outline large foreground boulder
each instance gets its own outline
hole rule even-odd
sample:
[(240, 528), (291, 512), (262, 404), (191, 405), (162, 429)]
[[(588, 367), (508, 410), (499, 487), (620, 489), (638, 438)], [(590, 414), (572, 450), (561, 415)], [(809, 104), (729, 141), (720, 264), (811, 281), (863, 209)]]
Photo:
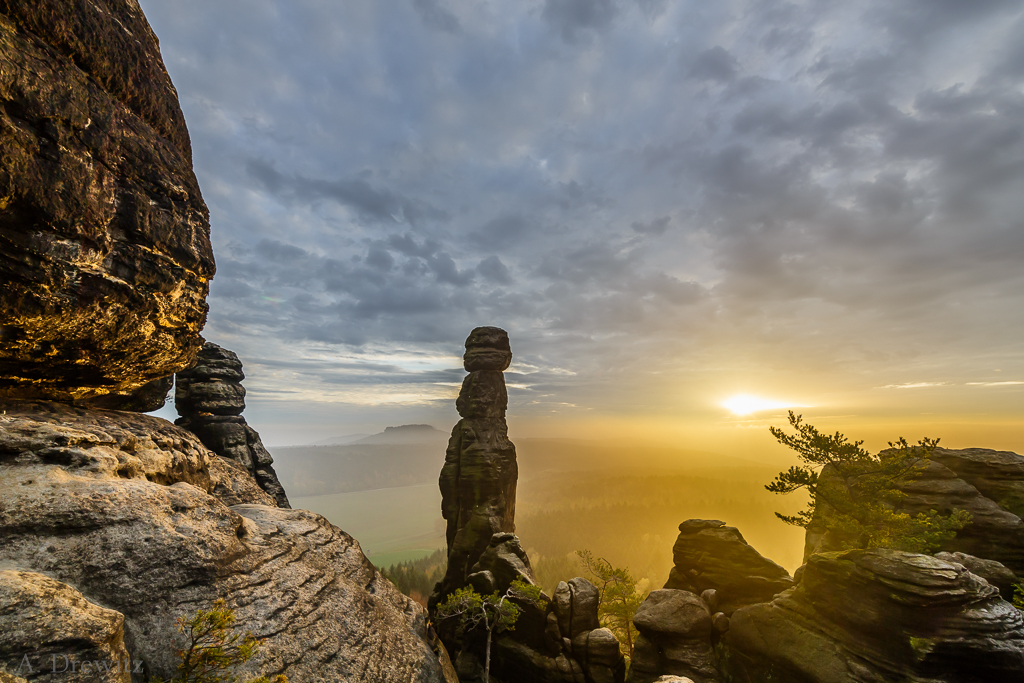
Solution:
[(664, 588), (683, 590), (700, 595), (707, 590), (715, 590), (718, 610), (730, 614), (739, 607), (768, 601), (777, 594), (793, 586), (793, 580), (785, 569), (762, 555), (747, 543), (737, 528), (727, 526), (720, 520), (691, 519), (680, 524), (678, 537), (673, 547), (674, 564)]
[[(425, 612), (373, 569), (354, 539), (315, 513), (278, 508), (240, 466), (221, 467), (225, 461), (206, 449), (195, 436), (161, 419), (130, 413), (93, 411), (48, 403), (7, 403), (0, 421), (0, 558), (3, 567), (42, 574), (75, 588), (86, 600), (123, 615), (124, 643), (132, 659), (143, 660), (147, 673), (170, 677), (175, 669), (174, 647), (181, 645), (174, 620), (210, 607), (220, 597), (237, 613), (237, 627), (265, 640), (258, 654), (246, 667), (247, 673), (284, 674), (294, 681), (441, 682), (442, 676), (438, 658), (426, 640)], [(6, 661), (10, 652), (0, 652), (0, 661)]]
[(1024, 625), (1020, 612), (1000, 597), (997, 589), (959, 565), (923, 555), (890, 550), (876, 549), (814, 555), (809, 559), (798, 586), (777, 596), (772, 602), (740, 608), (731, 617), (731, 628), (725, 637), (738, 667), (735, 680), (755, 682), (764, 680), (824, 683), (877, 683), (885, 680), (912, 683), (1013, 683), (1024, 681)]
[(206, 319), (208, 282), (214, 273), (207, 210), (192, 170), (190, 143), (175, 92), (160, 57), (158, 43), (136, 0), (0, 0), (0, 282), (0, 398), (82, 399), (111, 392), (128, 392), (154, 379), (169, 376), (192, 361), (202, 342), (199, 334)]
[(690, 677), (694, 683), (714, 683), (719, 679), (712, 645), (713, 621), (711, 612), (705, 600), (689, 591), (674, 589), (653, 590), (637, 611), (633, 621), (639, 633), (634, 646), (634, 655), (626, 683), (653, 683), (664, 675)]

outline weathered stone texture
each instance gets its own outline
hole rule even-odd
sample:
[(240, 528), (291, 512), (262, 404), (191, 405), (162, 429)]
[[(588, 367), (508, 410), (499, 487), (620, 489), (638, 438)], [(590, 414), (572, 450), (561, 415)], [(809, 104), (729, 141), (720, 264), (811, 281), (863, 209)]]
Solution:
[(1020, 612), (1000, 597), (997, 589), (959, 565), (924, 555), (882, 549), (816, 554), (807, 562), (800, 584), (767, 603), (740, 608), (733, 615), (726, 639), (746, 677), (737, 680), (759, 681), (770, 673), (774, 680), (813, 681), (817, 683), (875, 683), (879, 681), (903, 681), (907, 683), (962, 683), (986, 681), (1024, 682), (1024, 625)]
[(688, 591), (673, 589), (653, 590), (637, 611), (633, 622), (640, 634), (634, 644), (634, 656), (626, 683), (652, 683), (663, 675), (688, 676), (698, 683), (713, 683), (718, 677), (712, 645), (712, 616), (708, 606), (702, 598)]
[[(383, 579), (363, 555), (356, 541), (318, 515), (243, 501), (229, 478), (240, 470), (211, 453), (193, 435), (162, 420), (132, 413), (88, 411), (59, 404), (11, 404), (0, 422), (0, 558), (5, 566), (41, 573), (77, 588), (86, 598), (124, 615), (125, 641), (132, 656), (144, 660), (152, 673), (168, 677), (174, 673), (175, 621), (224, 597), (236, 613), (238, 627), (266, 640), (258, 655), (246, 668), (246, 673), (284, 673), (293, 681), (441, 682), (439, 660), (426, 641), (425, 611)], [(216, 497), (219, 487), (240, 503), (230, 506)], [(244, 471), (239, 479), (252, 481)]]
[(192, 170), (188, 137), (173, 88), (160, 59), (158, 43), (135, 0), (35, 0), (28, 2), (1, 0), (0, 7), (0, 220), (0, 376), (0, 398), (84, 399), (113, 391), (129, 392), (154, 379), (168, 376), (191, 362), (202, 341), (199, 335), (206, 318), (208, 282), (214, 272), (207, 210)]
[(0, 667), (41, 682), (108, 683), (130, 683), (132, 666), (124, 641), (124, 617), (118, 612), (93, 604), (74, 588), (41, 574), (9, 570), (0, 572), (0, 654)]

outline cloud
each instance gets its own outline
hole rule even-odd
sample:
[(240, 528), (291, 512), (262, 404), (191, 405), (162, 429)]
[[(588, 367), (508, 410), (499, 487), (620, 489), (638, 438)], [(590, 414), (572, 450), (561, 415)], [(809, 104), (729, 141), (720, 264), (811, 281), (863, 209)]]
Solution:
[(734, 80), (739, 70), (739, 64), (736, 58), (721, 46), (715, 46), (702, 52), (695, 58), (690, 67), (689, 72), (689, 77), (700, 80), (711, 80), (725, 82)]
[[(637, 412), (665, 410), (647, 385), (655, 367), (666, 386), (687, 386), (694, 376), (774, 373), (830, 391), (832, 385), (897, 388), (905, 372), (936, 373), (958, 388), (990, 371), (992, 356), (1010, 373), (1018, 362), (1024, 300), (1024, 194), (1023, 14), (1015, 2), (812, 3), (562, 0), (501, 6), (436, 0), (353, 0), (343, 3), (143, 1), (182, 103), (195, 151), (195, 169), (210, 210), (218, 273), (212, 284), (207, 336), (247, 357), (330, 358), (344, 366), (339, 384), (365, 369), (369, 387), (393, 372), (344, 364), (380, 347), (457, 357), (468, 330), (487, 322), (510, 330), (517, 359), (538, 369), (529, 382), (537, 400), (594, 407), (620, 405)], [(310, 393), (324, 370), (308, 363), (262, 385), (268, 391)], [(425, 392), (437, 377), (423, 369)]]

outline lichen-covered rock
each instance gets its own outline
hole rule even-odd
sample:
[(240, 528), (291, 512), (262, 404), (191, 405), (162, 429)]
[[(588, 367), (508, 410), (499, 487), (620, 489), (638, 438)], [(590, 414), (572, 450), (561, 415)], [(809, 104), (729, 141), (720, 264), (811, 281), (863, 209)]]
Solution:
[(132, 391), (122, 392), (113, 392), (78, 402), (85, 407), (103, 410), (114, 410), (147, 413), (157, 411), (165, 405), (166, 399), (173, 386), (173, 375), (151, 381)]
[(316, 514), (257, 504), (227, 505), (215, 496), (223, 477), (237, 476), (239, 469), (217, 472), (219, 458), (204, 447), (195, 436), (158, 418), (130, 413), (91, 411), (58, 404), (6, 404), (0, 427), (0, 563), (44, 574), (76, 588), (89, 600), (123, 614), (130, 654), (146, 663), (149, 673), (170, 677), (175, 668), (174, 646), (180, 642), (174, 621), (224, 598), (237, 615), (237, 626), (265, 640), (244, 673), (284, 674), (295, 681), (441, 682), (441, 666), (426, 639), (425, 612), (378, 573), (361, 552), (358, 542)]
[(1020, 612), (1000, 597), (997, 589), (959, 565), (924, 555), (881, 549), (816, 554), (807, 562), (800, 584), (769, 602), (736, 610), (726, 640), (746, 680), (761, 681), (766, 672), (773, 672), (774, 680), (813, 681), (817, 683), (875, 683), (879, 681), (904, 681), (908, 683), (964, 683), (976, 681), (1024, 682), (1024, 625)]
[(634, 645), (634, 655), (626, 682), (631, 683), (651, 683), (664, 675), (688, 676), (698, 683), (711, 683), (717, 679), (712, 642), (712, 616), (704, 600), (691, 592), (677, 589), (663, 589), (651, 592), (637, 610), (633, 622), (640, 634)]
[(133, 666), (124, 643), (124, 617), (119, 612), (101, 607), (87, 600), (80, 592), (65, 584), (38, 573), (8, 570), (0, 573), (0, 668), (37, 681), (66, 681), (78, 683), (130, 683)]
[(680, 533), (673, 547), (674, 566), (664, 587), (700, 594), (709, 589), (716, 590), (717, 609), (728, 615), (741, 606), (768, 601), (775, 595), (791, 587), (794, 582), (785, 569), (761, 555), (745, 541), (738, 529), (726, 526), (723, 521), (691, 519), (679, 525)]
[(199, 333), (206, 319), (208, 282), (214, 273), (207, 211), (192, 169), (189, 141), (175, 92), (162, 63), (156, 38), (135, 0), (0, 1), (0, 239), (0, 398), (83, 399), (111, 392), (129, 392), (154, 379), (169, 376), (192, 361), (202, 341)]
[(286, 493), (277, 476), (270, 453), (265, 449), (257, 432), (248, 425), (243, 417), (245, 389), (239, 384), (244, 377), (241, 363), (236, 354), (213, 343), (206, 342), (193, 365), (176, 375), (175, 406), (180, 417), (175, 423), (197, 435), (206, 447), (225, 458), (236, 462), (251, 474), (261, 489), (270, 495), (280, 507), (290, 508)]

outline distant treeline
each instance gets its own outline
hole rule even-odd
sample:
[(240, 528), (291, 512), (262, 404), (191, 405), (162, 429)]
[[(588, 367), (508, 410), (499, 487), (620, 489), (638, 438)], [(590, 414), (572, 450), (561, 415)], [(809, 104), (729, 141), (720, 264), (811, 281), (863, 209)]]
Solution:
[(401, 591), (424, 606), (436, 583), (442, 578), (446, 568), (447, 555), (445, 549), (439, 549), (429, 556), (416, 560), (399, 563), (385, 568), (380, 568), (381, 573), (393, 583)]

